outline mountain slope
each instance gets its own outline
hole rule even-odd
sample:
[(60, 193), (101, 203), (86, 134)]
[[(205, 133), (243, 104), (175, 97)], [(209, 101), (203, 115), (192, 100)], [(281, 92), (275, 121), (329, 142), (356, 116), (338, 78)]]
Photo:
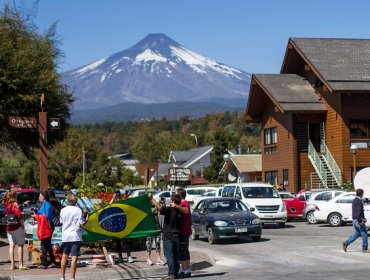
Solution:
[[(178, 119), (182, 116), (187, 115), (193, 118), (200, 118), (208, 114), (215, 113), (220, 113), (228, 111), (234, 111), (241, 112), (245, 110), (244, 106), (236, 107), (229, 107), (221, 104), (206, 102), (194, 103), (196, 102), (175, 102), (167, 103), (147, 104), (127, 102), (102, 108), (78, 111), (74, 112), (71, 120), (73, 124), (91, 124), (109, 122), (139, 121), (165, 118), (169, 120), (173, 120)], [(243, 105), (246, 100), (239, 100), (239, 105)]]
[(83, 67), (72, 70), (63, 74), (63, 80), (75, 94), (76, 99), (74, 110), (81, 110), (105, 107), (128, 102), (143, 103), (145, 104), (192, 101), (221, 103), (216, 100), (222, 100), (222, 104), (234, 103), (239, 99), (247, 100), (250, 78), (250, 74), (207, 58), (187, 49), (164, 34), (150, 34), (131, 48), (102, 59)]

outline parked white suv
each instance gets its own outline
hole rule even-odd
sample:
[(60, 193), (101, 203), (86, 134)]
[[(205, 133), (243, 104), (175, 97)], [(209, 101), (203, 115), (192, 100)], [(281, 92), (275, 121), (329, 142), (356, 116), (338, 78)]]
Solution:
[[(330, 200), (326, 202), (318, 202), (315, 207), (314, 216), (317, 222), (323, 222), (335, 227), (340, 226), (346, 223), (352, 222), (352, 202), (356, 196), (356, 192), (348, 192), (337, 196)], [(366, 226), (369, 230), (370, 226), (370, 204), (365, 204), (364, 208), (365, 217), (367, 220)]]
[(241, 199), (249, 208), (254, 208), (253, 213), (257, 215), (261, 219), (262, 223), (277, 223), (280, 227), (284, 227), (287, 220), (287, 212), (286, 207), (284, 203), (276, 190), (272, 185), (258, 182), (252, 183), (242, 183), (228, 184), (223, 187), (222, 197), (233, 197)]

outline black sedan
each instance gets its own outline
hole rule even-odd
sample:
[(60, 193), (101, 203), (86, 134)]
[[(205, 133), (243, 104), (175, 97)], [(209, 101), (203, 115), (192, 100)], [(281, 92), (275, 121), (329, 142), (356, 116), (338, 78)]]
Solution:
[(192, 212), (192, 239), (195, 240), (199, 238), (199, 236), (207, 236), (210, 244), (216, 243), (218, 239), (232, 238), (236, 238), (240, 236), (248, 236), (252, 237), (253, 241), (260, 241), (262, 232), (262, 227), (261, 220), (253, 213), (248, 208), (245, 204), (238, 199), (232, 198), (225, 198), (217, 197), (215, 198), (208, 198), (200, 201), (195, 207)]

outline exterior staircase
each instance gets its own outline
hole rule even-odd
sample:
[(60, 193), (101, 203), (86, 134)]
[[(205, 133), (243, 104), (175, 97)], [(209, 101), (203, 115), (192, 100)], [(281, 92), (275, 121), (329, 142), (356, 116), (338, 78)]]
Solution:
[(316, 172), (311, 173), (305, 183), (305, 188), (340, 188), (343, 182), (343, 178), (342, 173), (340, 169), (332, 155), (330, 151), (322, 139), (320, 146), (320, 153), (317, 152), (314, 146), (310, 140), (308, 146), (308, 156)]

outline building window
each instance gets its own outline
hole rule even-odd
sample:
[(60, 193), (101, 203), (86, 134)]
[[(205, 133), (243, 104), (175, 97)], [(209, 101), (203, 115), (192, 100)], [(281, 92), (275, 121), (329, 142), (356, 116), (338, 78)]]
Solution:
[(278, 175), (277, 171), (268, 171), (266, 172), (265, 173), (265, 182), (270, 184), (274, 186), (276, 186), (278, 183), (278, 178), (277, 174)]
[(266, 154), (273, 154), (277, 153), (277, 145), (276, 147), (277, 141), (277, 127), (272, 127), (274, 128), (268, 128), (264, 129), (264, 145), (265, 143), (264, 152)]
[(370, 123), (369, 120), (351, 120), (350, 123), (350, 137), (353, 138), (369, 138), (369, 127)]
[(284, 186), (288, 186), (288, 182), (289, 184), (288, 180), (289, 176), (288, 169), (284, 169), (283, 172), (283, 184)]
[(265, 145), (270, 145), (277, 144), (277, 127), (272, 127), (274, 128), (268, 128), (264, 129), (265, 143)]
[(350, 145), (355, 144), (356, 144), (357, 147), (361, 149), (368, 148), (370, 147), (370, 120), (350, 120), (349, 129), (350, 127)]

